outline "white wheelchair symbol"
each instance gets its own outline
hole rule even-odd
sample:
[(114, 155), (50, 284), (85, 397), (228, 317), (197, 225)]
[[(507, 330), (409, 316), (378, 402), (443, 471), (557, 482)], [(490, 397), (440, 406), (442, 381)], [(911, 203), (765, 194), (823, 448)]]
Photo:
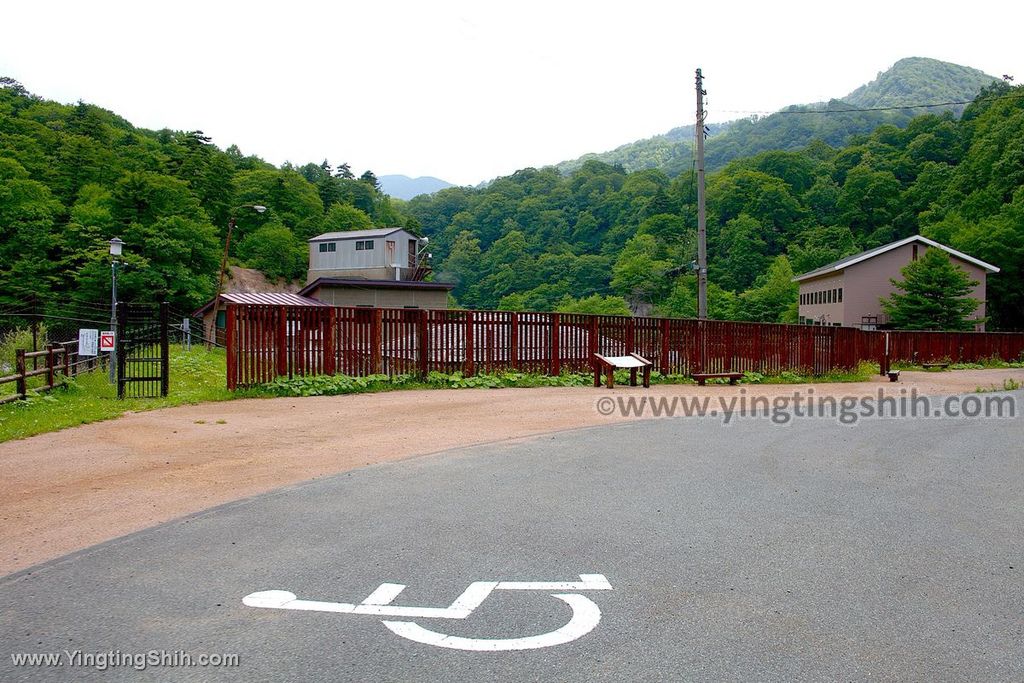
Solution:
[(415, 618), (466, 619), (495, 590), (518, 590), (547, 591), (570, 606), (573, 615), (566, 624), (554, 631), (538, 635), (505, 639), (470, 638), (445, 634), (425, 628), (413, 621), (382, 620), (383, 624), (393, 633), (413, 641), (444, 648), (475, 651), (500, 651), (538, 649), (571, 642), (592, 631), (600, 621), (601, 613), (597, 605), (588, 598), (574, 591), (613, 590), (603, 574), (580, 574), (579, 582), (550, 582), (480, 581), (472, 583), (450, 606), (442, 608), (404, 606), (391, 604), (406, 587), (402, 584), (383, 583), (359, 604), (340, 603), (297, 599), (294, 593), (281, 590), (270, 590), (251, 593), (243, 598), (243, 604), (250, 607)]

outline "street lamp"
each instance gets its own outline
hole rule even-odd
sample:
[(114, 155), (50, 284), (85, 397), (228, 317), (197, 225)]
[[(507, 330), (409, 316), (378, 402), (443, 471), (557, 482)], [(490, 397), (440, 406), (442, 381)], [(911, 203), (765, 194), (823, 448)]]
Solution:
[(117, 257), (121, 256), (124, 244), (126, 244), (120, 239), (116, 237), (109, 241), (109, 252), (112, 257), (111, 267), (112, 269), (111, 320), (110, 325), (112, 331), (115, 331), (115, 344), (111, 352), (110, 359), (109, 377), (111, 383), (115, 383), (117, 356), (117, 337), (116, 333), (117, 325), (116, 311), (117, 299), (117, 268), (118, 264)]
[(225, 244), (219, 271), (218, 284), (214, 299), (212, 323), (210, 327), (207, 331), (207, 339), (206, 344), (207, 348), (211, 347), (215, 341), (215, 337), (217, 326), (217, 320), (220, 310), (220, 299), (222, 292), (231, 238), (233, 230), (236, 224), (236, 213), (239, 209), (250, 208), (261, 214), (267, 211), (267, 207), (259, 204), (252, 204), (250, 205), (241, 205), (232, 210), (232, 214), (228, 222), (228, 229), (226, 235)]

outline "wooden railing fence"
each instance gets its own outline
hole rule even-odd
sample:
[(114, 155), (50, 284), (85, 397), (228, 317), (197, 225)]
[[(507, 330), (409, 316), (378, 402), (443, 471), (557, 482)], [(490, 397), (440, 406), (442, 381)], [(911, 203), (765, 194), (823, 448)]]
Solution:
[[(90, 357), (80, 358), (77, 353), (78, 340), (49, 344), (46, 349), (34, 352), (21, 349), (15, 350), (15, 373), (0, 378), (0, 385), (15, 383), (15, 393), (0, 395), (0, 404), (26, 399), (30, 391), (45, 392), (64, 384), (67, 378), (75, 376), (84, 370), (94, 368), (101, 362), (98, 357)], [(38, 376), (45, 376), (45, 383), (40, 386), (29, 387), (28, 379)], [(29, 370), (29, 361), (38, 367)]]
[(466, 375), (507, 371), (551, 374), (591, 371), (593, 354), (614, 355), (637, 353), (652, 360), (662, 374), (688, 374), (698, 372), (756, 372), (774, 374), (788, 370), (819, 375), (835, 369), (850, 369), (865, 361), (877, 361), (885, 371), (891, 362), (947, 359), (953, 362), (970, 362), (992, 357), (1017, 361), (1024, 353), (1024, 333), (868, 332), (852, 328), (557, 313), (326, 307), (292, 307), (228, 304), (226, 317), (227, 383), (230, 389), (269, 382), (280, 376), (343, 374), (352, 376), (418, 374), (460, 371)]

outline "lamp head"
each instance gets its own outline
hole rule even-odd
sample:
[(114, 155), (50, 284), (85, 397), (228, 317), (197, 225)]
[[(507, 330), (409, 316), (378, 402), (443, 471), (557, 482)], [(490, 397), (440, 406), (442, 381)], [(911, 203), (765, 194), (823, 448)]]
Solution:
[(113, 256), (119, 256), (122, 254), (122, 250), (125, 243), (119, 238), (115, 237), (109, 241), (109, 253)]

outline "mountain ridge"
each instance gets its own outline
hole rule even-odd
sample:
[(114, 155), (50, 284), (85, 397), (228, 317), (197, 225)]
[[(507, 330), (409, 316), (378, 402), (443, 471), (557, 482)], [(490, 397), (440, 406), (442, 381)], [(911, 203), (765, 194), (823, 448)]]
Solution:
[[(925, 110), (918, 108), (895, 109), (888, 111), (862, 111), (866, 109), (907, 105), (970, 102), (984, 86), (1000, 79), (973, 68), (924, 57), (908, 57), (900, 60), (868, 82), (842, 97), (825, 103), (790, 105), (772, 114), (710, 125), (711, 133), (708, 140), (706, 166), (710, 170), (720, 168), (732, 160), (772, 149), (791, 150), (801, 148), (817, 138), (833, 146), (843, 146), (853, 135), (866, 134), (885, 123), (902, 127), (917, 113), (951, 111), (955, 117), (961, 114), (965, 105), (949, 104)], [(624, 144), (612, 150), (587, 154), (554, 165), (563, 174), (571, 173), (590, 159), (621, 166), (628, 172), (658, 167), (672, 177), (692, 168), (693, 123), (672, 129), (666, 133)], [(814, 116), (792, 116), (816, 111), (829, 112)]]
[(377, 179), (384, 193), (395, 198), (407, 200), (422, 194), (431, 194), (454, 185), (442, 179), (431, 176), (422, 176), (414, 178), (400, 174), (381, 175)]

